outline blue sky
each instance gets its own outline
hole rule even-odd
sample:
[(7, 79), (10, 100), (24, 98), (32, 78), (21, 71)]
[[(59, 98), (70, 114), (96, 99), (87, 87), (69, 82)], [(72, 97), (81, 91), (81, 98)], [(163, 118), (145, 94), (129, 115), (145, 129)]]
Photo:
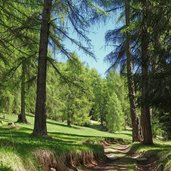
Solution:
[(89, 35), (89, 37), (91, 40), (94, 47), (94, 52), (97, 59), (97, 61), (89, 57), (86, 57), (84, 54), (81, 58), (84, 62), (88, 64), (91, 68), (96, 68), (101, 75), (104, 75), (105, 72), (108, 68), (109, 66), (110, 65), (105, 62), (104, 61), (104, 57), (113, 49), (108, 47), (105, 44), (105, 33), (109, 30), (114, 29), (115, 27), (114, 21), (110, 20), (112, 21), (106, 22), (106, 24), (102, 23), (97, 25), (97, 24), (91, 27), (91, 31)]
[[(108, 19), (104, 24), (103, 22), (99, 24), (92, 25), (89, 30), (90, 30), (89, 37), (91, 39), (95, 55), (97, 60), (96, 61), (92, 58), (88, 56), (86, 56), (83, 52), (78, 50), (78, 48), (74, 46), (69, 42), (65, 42), (67, 49), (69, 46), (71, 51), (75, 51), (79, 56), (83, 62), (87, 64), (90, 68), (94, 68), (99, 72), (101, 76), (105, 76), (105, 73), (108, 68), (109, 68), (110, 64), (105, 62), (104, 63), (104, 58), (108, 53), (112, 51), (114, 47), (107, 47), (105, 44), (105, 34), (108, 30), (112, 30), (118, 27), (119, 25), (120, 24), (116, 22), (117, 18), (117, 15), (116, 15), (112, 18), (114, 19)], [(71, 33), (76, 40), (77, 38), (77, 36), (73, 33)], [(58, 57), (59, 62), (61, 59), (63, 62), (63, 57)]]

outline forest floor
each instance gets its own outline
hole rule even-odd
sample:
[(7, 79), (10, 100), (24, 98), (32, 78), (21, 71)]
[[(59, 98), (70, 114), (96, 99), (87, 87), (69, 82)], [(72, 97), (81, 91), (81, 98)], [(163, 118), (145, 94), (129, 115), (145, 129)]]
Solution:
[[(97, 125), (89, 127), (82, 127), (74, 125), (71, 128), (67, 127), (66, 123), (62, 123), (51, 120), (47, 120), (47, 122), (49, 137), (45, 138), (36, 138), (31, 135), (33, 128), (33, 115), (28, 115), (27, 118), (30, 124), (21, 124), (17, 123), (14, 127), (7, 124), (11, 122), (14, 123), (17, 119), (17, 115), (6, 115), (5, 119), (0, 117), (0, 171), (12, 171), (10, 170), (23, 171), (33, 170), (35, 171), (42, 170), (40, 164), (35, 157), (37, 157), (45, 164), (51, 165), (53, 170), (54, 163), (57, 165), (61, 164), (64, 159), (71, 159), (70, 163), (79, 161), (76, 164), (80, 171), (123, 171), (135, 170), (140, 171), (155, 171), (156, 167), (161, 168), (166, 166), (166, 168), (171, 168), (171, 141), (155, 141), (154, 146), (145, 146), (139, 143), (131, 144), (131, 131), (125, 131), (112, 134), (99, 129)], [(98, 154), (99, 160), (103, 153), (103, 146), (106, 157), (105, 159), (90, 165), (84, 163), (87, 158), (88, 163), (92, 160), (94, 154)], [(80, 160), (81, 159), (84, 166), (80, 167)], [(52, 168), (44, 169), (44, 170), (48, 171)], [(65, 171), (64, 169), (60, 169), (61, 171)], [(62, 168), (64, 165), (61, 165)]]
[(86, 169), (78, 170), (81, 171), (128, 171), (135, 170), (136, 166), (136, 161), (134, 157), (135, 156), (127, 155), (130, 149), (130, 146), (128, 145), (117, 144), (113, 144), (111, 145), (105, 145), (104, 150), (105, 148), (105, 154), (107, 157), (107, 159), (106, 160), (99, 163), (99, 164), (95, 166), (87, 167)]
[(88, 167), (81, 169), (77, 169), (80, 171), (161, 171), (165, 170), (166, 171), (170, 171), (171, 169), (171, 146), (170, 142), (163, 142), (163, 143), (158, 141), (158, 143), (156, 143), (152, 146), (146, 146), (139, 143), (137, 143), (126, 145), (115, 143), (117, 144), (105, 144), (104, 147), (105, 154), (107, 158), (106, 160), (100, 162), (95, 165), (87, 166)]

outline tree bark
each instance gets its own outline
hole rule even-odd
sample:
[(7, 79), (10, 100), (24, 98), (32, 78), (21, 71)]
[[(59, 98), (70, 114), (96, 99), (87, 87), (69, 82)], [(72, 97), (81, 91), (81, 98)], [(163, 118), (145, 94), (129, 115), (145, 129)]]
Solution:
[(141, 120), (142, 125), (143, 143), (144, 144), (149, 145), (153, 144), (152, 133), (151, 123), (150, 112), (149, 100), (148, 83), (149, 85), (148, 70), (149, 60), (148, 53), (149, 37), (147, 29), (148, 27), (147, 20), (146, 20), (148, 17), (148, 4), (147, 0), (143, 0), (142, 5), (143, 3), (143, 10), (142, 14), (143, 18), (142, 32), (141, 45), (142, 57), (141, 55), (142, 69), (142, 87), (141, 92), (142, 90), (142, 97), (141, 112), (141, 116), (142, 122)]
[(70, 127), (71, 127), (71, 115), (70, 111), (66, 111), (68, 112), (67, 115), (67, 126)]
[(26, 70), (25, 66), (26, 68), (24, 61), (22, 64), (22, 68), (21, 83), (21, 112), (18, 116), (18, 118), (17, 122), (26, 123), (28, 123), (26, 118), (25, 111), (25, 75), (26, 73), (25, 68)]
[[(132, 140), (133, 142), (140, 141), (139, 131), (138, 126), (138, 120), (136, 112), (135, 94), (134, 79), (133, 80), (132, 63), (132, 59), (130, 47), (130, 35), (128, 31), (126, 33), (126, 47), (127, 65), (127, 73), (128, 89), (129, 93), (130, 111), (131, 116), (132, 130)], [(126, 26), (129, 27), (130, 23), (130, 2), (129, 0), (125, 0), (125, 12)]]
[(52, 4), (52, 0), (44, 0), (44, 6), (43, 10), (41, 27), (40, 38), (39, 50), (38, 69), (37, 88), (37, 95), (36, 102), (35, 117), (33, 134), (35, 136), (47, 136), (46, 116), (46, 79), (47, 61), (48, 45), (49, 31), (50, 23), (50, 19)]
[(100, 119), (101, 127), (104, 127), (104, 123), (103, 114), (100, 113)]

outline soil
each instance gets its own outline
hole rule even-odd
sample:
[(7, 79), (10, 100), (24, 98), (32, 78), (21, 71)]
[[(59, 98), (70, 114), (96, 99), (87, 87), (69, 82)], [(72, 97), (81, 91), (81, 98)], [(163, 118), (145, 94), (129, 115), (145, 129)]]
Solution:
[[(154, 167), (153, 162), (148, 163), (149, 159), (150, 158), (145, 158), (141, 156), (143, 154), (137, 154), (130, 152), (130, 150), (129, 145), (113, 144), (115, 145), (107, 145), (105, 144), (104, 146), (105, 154), (107, 158), (105, 161), (101, 162), (96, 165), (90, 166), (86, 168), (82, 169), (78, 169), (78, 171), (156, 171), (156, 167)], [(139, 164), (139, 160), (140, 162), (142, 164)]]
[(132, 162), (131, 163), (129, 162), (133, 160), (131, 159), (133, 158), (126, 155), (129, 151), (129, 147), (128, 145), (124, 145), (117, 144), (113, 145), (105, 145), (104, 148), (105, 154), (107, 158), (105, 161), (98, 163), (98, 165), (86, 168), (87, 169), (79, 169), (79, 171), (121, 171), (119, 170), (127, 171), (131, 169), (133, 167)]

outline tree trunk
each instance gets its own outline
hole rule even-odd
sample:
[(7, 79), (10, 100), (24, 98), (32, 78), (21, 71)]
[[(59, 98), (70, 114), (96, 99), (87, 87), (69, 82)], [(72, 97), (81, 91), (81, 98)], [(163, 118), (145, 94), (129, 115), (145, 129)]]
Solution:
[(142, 122), (141, 120), (142, 128), (143, 140), (143, 144), (149, 145), (153, 144), (152, 133), (151, 123), (150, 114), (149, 97), (148, 86), (149, 82), (148, 77), (148, 67), (149, 61), (148, 52), (149, 36), (147, 30), (148, 27), (146, 19), (147, 19), (148, 11), (148, 5), (147, 0), (144, 0), (143, 3), (143, 19), (141, 44), (142, 56), (141, 55), (142, 65), (142, 97), (141, 112), (141, 116)]
[(25, 66), (26, 68), (24, 61), (22, 64), (22, 68), (21, 83), (21, 112), (18, 116), (18, 118), (17, 122), (26, 123), (28, 123), (26, 118), (25, 111), (25, 75), (26, 73), (25, 68), (26, 70)]
[(46, 116), (46, 78), (47, 62), (48, 44), (49, 31), (50, 23), (50, 19), (52, 4), (52, 0), (44, 0), (44, 6), (43, 10), (41, 27), (40, 38), (39, 52), (38, 67), (37, 89), (36, 107), (35, 110), (35, 118), (33, 134), (35, 136), (47, 136)]
[[(130, 109), (131, 118), (132, 128), (132, 140), (133, 142), (140, 141), (139, 131), (138, 126), (138, 120), (136, 112), (135, 96), (135, 92), (133, 76), (132, 67), (132, 59), (130, 47), (130, 36), (128, 31), (126, 34), (126, 47), (127, 65), (127, 71), (128, 89), (129, 93)], [(129, 0), (125, 0), (125, 12), (126, 26), (129, 27), (130, 23), (130, 4)]]
[(67, 115), (67, 123), (68, 127), (71, 127), (71, 115), (70, 111), (66, 111), (68, 112)]
[(101, 127), (104, 127), (104, 122), (103, 115), (104, 114), (100, 113), (100, 119)]
[(101, 103), (100, 109), (101, 107), (100, 112), (100, 119), (101, 127), (104, 127), (105, 120), (104, 117), (104, 111), (103, 107), (104, 103), (102, 105)]

